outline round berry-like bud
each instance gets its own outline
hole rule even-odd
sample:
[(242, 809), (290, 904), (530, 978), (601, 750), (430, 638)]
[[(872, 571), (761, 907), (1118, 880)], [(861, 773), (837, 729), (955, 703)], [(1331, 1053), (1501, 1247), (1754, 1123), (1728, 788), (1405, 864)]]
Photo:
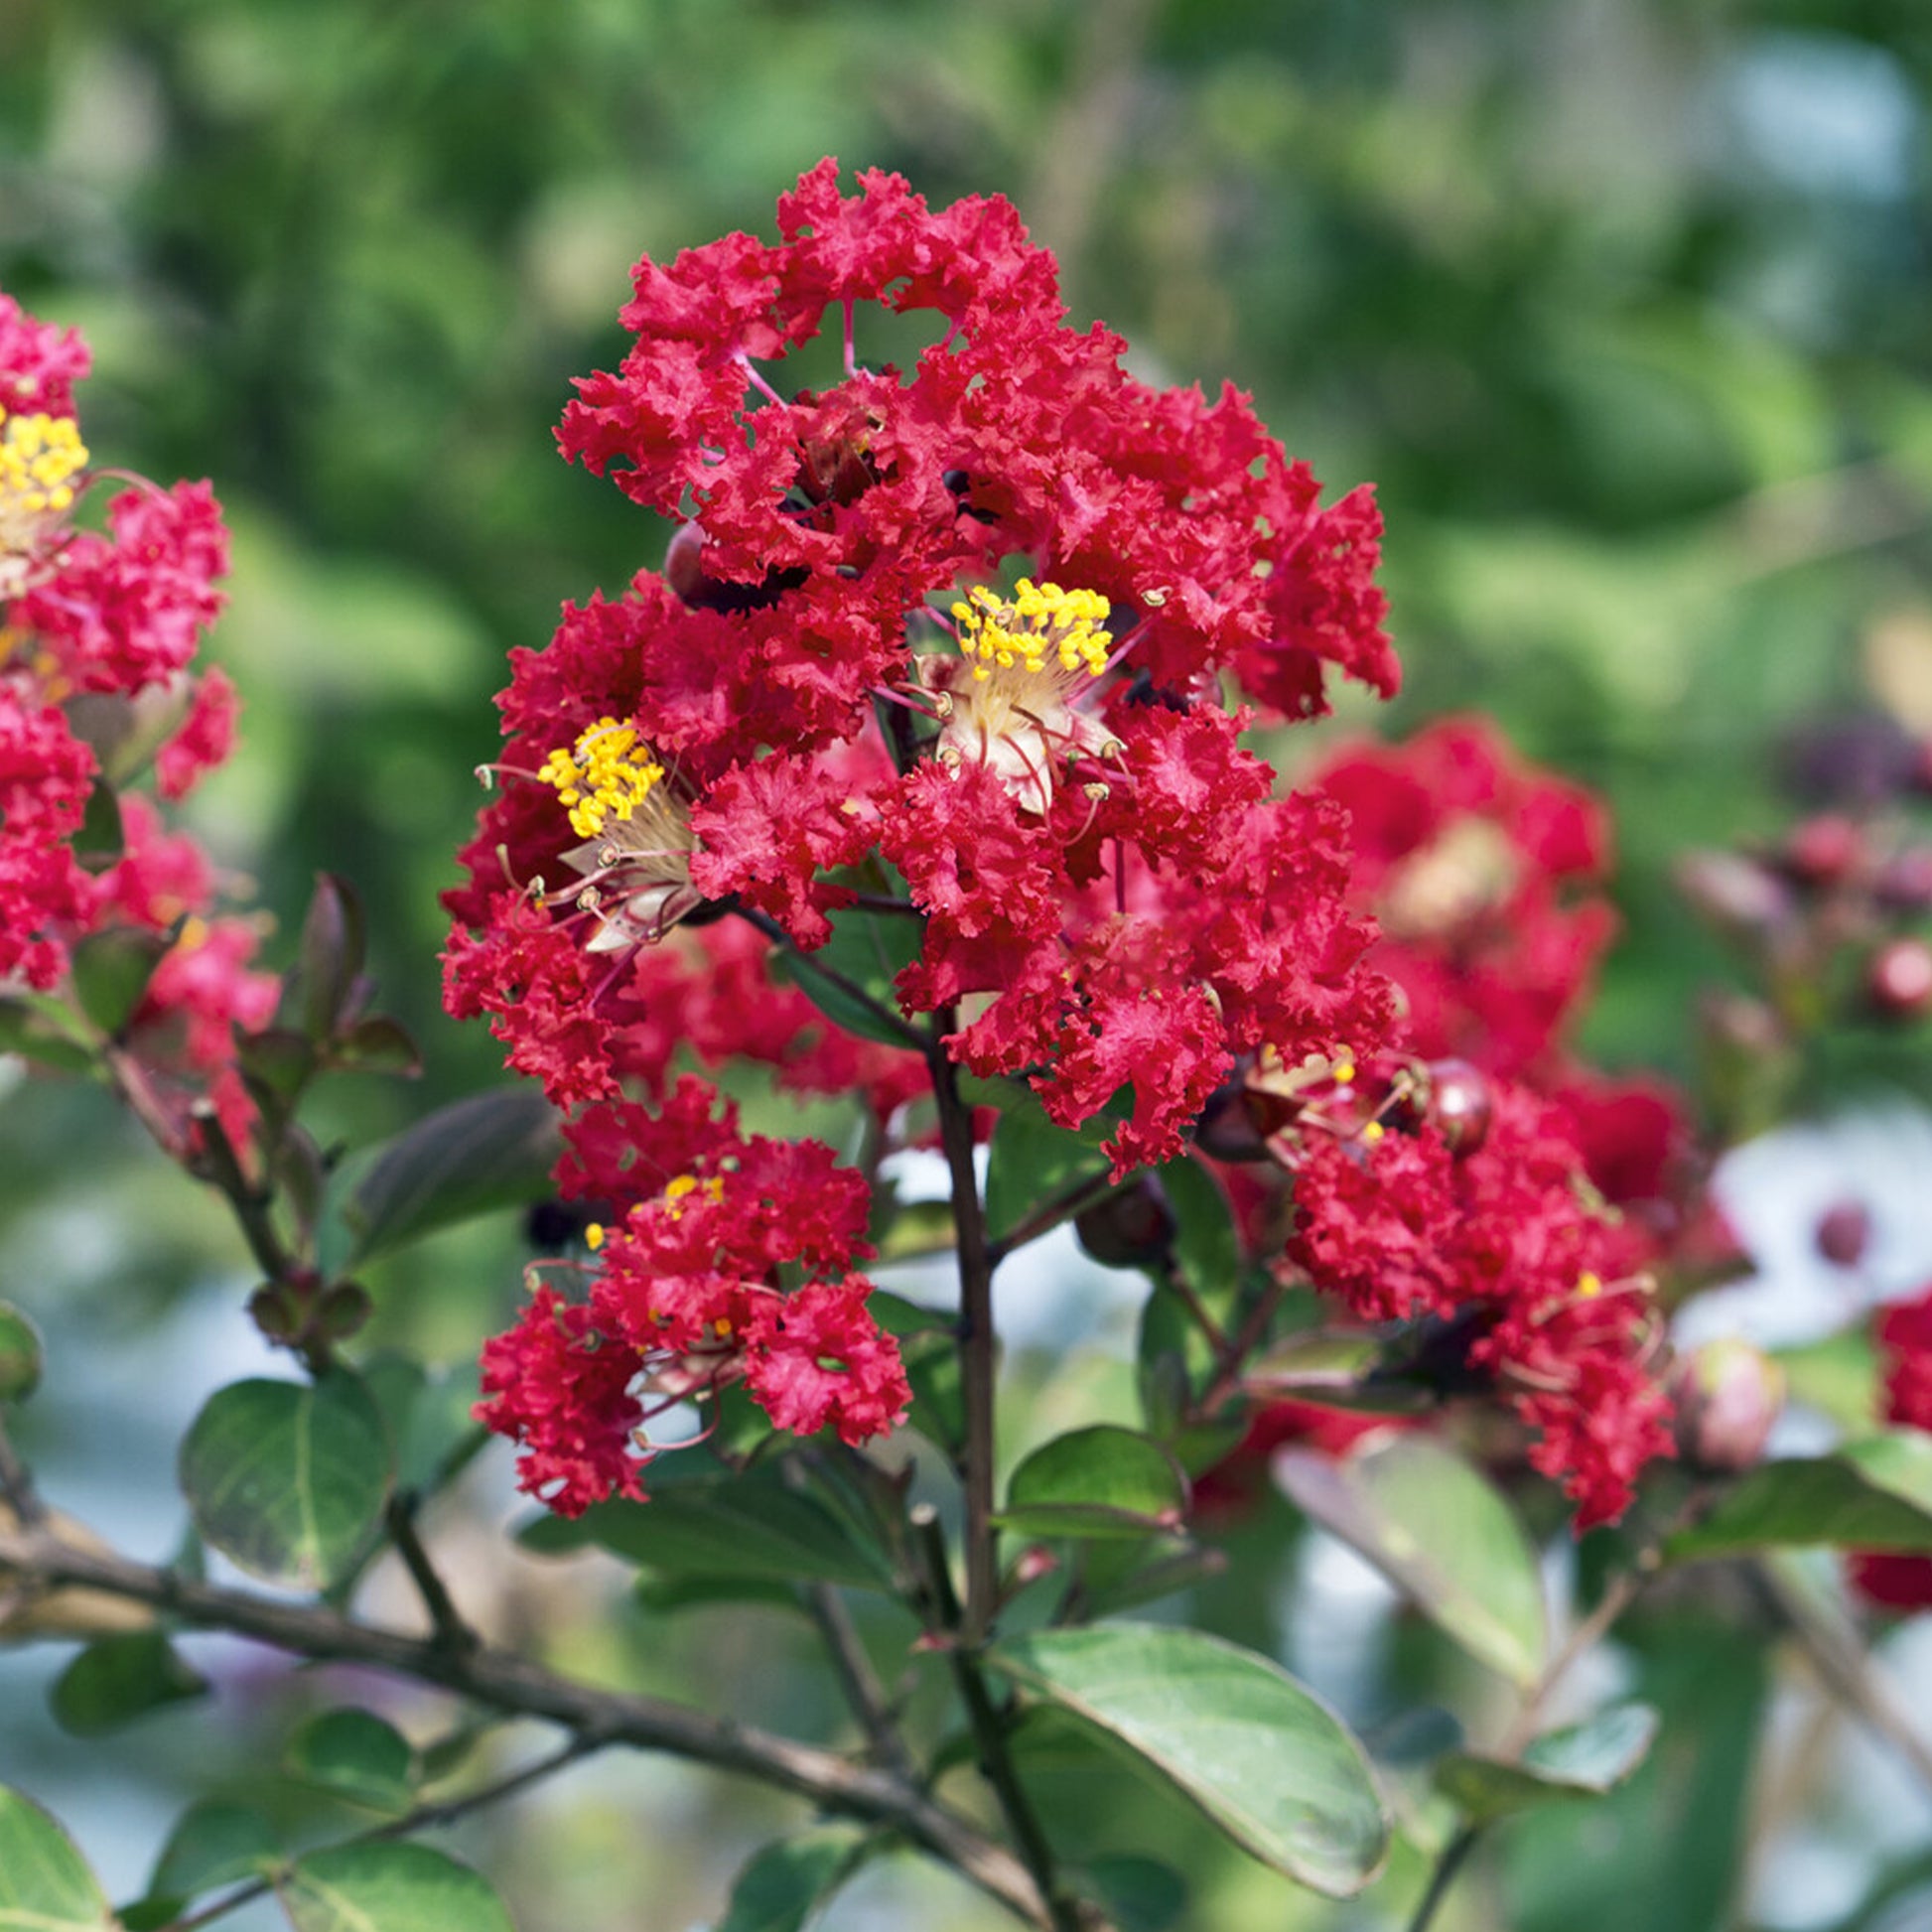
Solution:
[(1249, 1105), (1243, 1073), (1238, 1069), (1236, 1075), (1210, 1095), (1191, 1132), (1196, 1145), (1206, 1154), (1217, 1160), (1233, 1162), (1263, 1161), (1268, 1158), (1265, 1135)]
[(1932, 1010), (1932, 947), (1916, 937), (1901, 937), (1885, 943), (1870, 957), (1865, 970), (1865, 989), (1869, 1004), (1876, 1013), (1888, 1019), (1915, 1020)]
[(1754, 1466), (1761, 1458), (1770, 1434), (1785, 1402), (1786, 1379), (1782, 1367), (1748, 1343), (1732, 1338), (1707, 1343), (1679, 1360), (1669, 1383), (1676, 1410), (1675, 1431), (1680, 1453), (1690, 1466), (1707, 1472), (1735, 1473)]
[(1822, 814), (1801, 822), (1787, 836), (1779, 859), (1788, 876), (1809, 887), (1824, 888), (1842, 884), (1862, 868), (1865, 854), (1864, 833), (1855, 820), (1839, 814)]
[(1463, 1158), (1477, 1151), (1487, 1138), (1493, 1115), (1493, 1096), (1489, 1081), (1479, 1069), (1464, 1059), (1451, 1057), (1429, 1062), (1424, 1069), (1426, 1084), (1423, 1100), (1426, 1120), (1435, 1127), (1453, 1156)]
[(282, 1284), (265, 1284), (254, 1292), (247, 1305), (249, 1312), (264, 1337), (273, 1342), (286, 1343), (295, 1340), (305, 1325), (306, 1311), (298, 1297)]
[(1141, 1173), (1075, 1218), (1074, 1227), (1078, 1243), (1090, 1257), (1108, 1267), (1139, 1267), (1162, 1261), (1170, 1251), (1177, 1225), (1158, 1181)]
[(1892, 910), (1921, 914), (1932, 911), (1932, 847), (1918, 846), (1903, 849), (1891, 857), (1881, 869), (1874, 884), (1875, 894), (1880, 903)]
[(1821, 1215), (1814, 1232), (1815, 1246), (1820, 1255), (1837, 1267), (1852, 1268), (1857, 1266), (1865, 1252), (1871, 1234), (1871, 1216), (1864, 1202), (1849, 1197), (1833, 1205)]
[(1741, 855), (1723, 851), (1706, 851), (1687, 854), (1675, 867), (1674, 875), (1678, 888), (1694, 908), (1722, 930), (1743, 937), (1760, 937), (1777, 931), (1789, 925), (1794, 911), (1792, 896), (1785, 882), (1767, 867)]
[(39, 1386), (43, 1370), (43, 1349), (39, 1333), (27, 1316), (9, 1304), (0, 1301), (0, 1403), (13, 1403), (27, 1400)]
[(331, 1343), (341, 1342), (351, 1337), (363, 1327), (372, 1312), (372, 1301), (367, 1291), (353, 1281), (335, 1284), (320, 1298), (311, 1321), (312, 1331), (321, 1339)]
[(686, 605), (695, 606), (701, 602), (708, 581), (702, 567), (702, 551), (706, 538), (701, 525), (694, 521), (682, 524), (671, 538), (666, 552), (663, 575), (673, 591)]

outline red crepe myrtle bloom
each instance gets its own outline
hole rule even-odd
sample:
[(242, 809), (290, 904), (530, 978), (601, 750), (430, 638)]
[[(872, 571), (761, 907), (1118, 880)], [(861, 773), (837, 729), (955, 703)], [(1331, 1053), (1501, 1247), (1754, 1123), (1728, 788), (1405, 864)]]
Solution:
[(1467, 1325), (1466, 1364), (1491, 1380), (1538, 1435), (1529, 1459), (1576, 1501), (1579, 1529), (1620, 1515), (1643, 1463), (1672, 1452), (1669, 1400), (1651, 1370), (1654, 1325), (1644, 1265), (1650, 1246), (1640, 1231), (1590, 1200), (1581, 1151), (1560, 1110), (1522, 1089), (1496, 1082), (1491, 1127), (1481, 1144), (1457, 1155), (1437, 1128), (1425, 1121), (1412, 1134), (1386, 1131), (1374, 1120), (1353, 1133), (1308, 1125), (1292, 1152), (1300, 1223), (1289, 1253), (1308, 1278), (1370, 1322), (1449, 1317)]
[[(780, 201), (777, 242), (739, 235), (636, 270), (625, 324), (637, 341), (620, 370), (584, 380), (560, 443), (646, 507), (684, 520), (661, 576), (641, 572), (622, 598), (568, 610), (548, 651), (516, 653), (504, 710), (503, 789), (467, 851), (448, 970), (452, 1011), (488, 1013), (511, 1057), (567, 1106), (663, 1073), (651, 949), (706, 901), (757, 911), (803, 949), (822, 945), (861, 874), (895, 867), (924, 927), (920, 955), (897, 981), (902, 1010), (939, 1016), (952, 1054), (978, 1072), (1028, 1076), (1057, 1121), (1086, 1120), (1131, 1084), (1134, 1115), (1110, 1143), (1118, 1170), (1177, 1153), (1183, 1128), (1239, 1052), (1374, 1046), (1391, 1018), (1387, 990), (1358, 965), (1370, 933), (1341, 903), (1347, 869), (1331, 812), (1272, 795), (1272, 771), (1236, 742), (1256, 712), (1224, 710), (1219, 680), (1231, 673), (1270, 718), (1321, 711), (1329, 668), (1390, 693), (1397, 679), (1374, 586), (1377, 521), (1364, 491), (1327, 509), (1236, 393), (1157, 392), (1124, 373), (1118, 337), (1066, 327), (1052, 262), (997, 199), (932, 211), (897, 178), (871, 173), (845, 198), (829, 161)], [(907, 370), (861, 366), (865, 307), (932, 316), (934, 341)], [(831, 320), (844, 342), (844, 377), (827, 390), (780, 388), (785, 360)]]
[[(1913, 1301), (1881, 1310), (1876, 1320), (1876, 1334), (1884, 1363), (1883, 1414), (1888, 1423), (1932, 1431), (1932, 1287)], [(1932, 1558), (1872, 1552), (1856, 1554), (1850, 1561), (1851, 1582), (1867, 1602), (1906, 1612), (1932, 1608)]]
[(207, 483), (134, 484), (107, 503), (105, 532), (77, 528), (74, 518), (89, 483), (88, 457), (73, 414), (72, 385), (87, 373), (87, 350), (76, 334), (37, 323), (0, 295), (0, 981), (17, 978), (45, 991), (59, 986), (81, 936), (120, 930), (170, 937), (124, 1032), (159, 1108), (176, 1114), (184, 1142), (192, 1138), (190, 1103), (207, 1092), (232, 1138), (244, 1136), (254, 1114), (233, 1064), (233, 1029), (266, 1026), (276, 1001), (276, 981), (248, 970), (257, 935), (245, 921), (213, 919), (215, 877), (194, 841), (164, 830), (157, 811), (116, 772), (121, 854), (90, 871), (73, 850), (101, 772), (100, 744), (125, 763), (128, 744), (152, 744), (157, 789), (177, 798), (231, 749), (236, 702), (233, 688), (217, 670), (190, 676), (191, 659), (220, 607), (228, 540)]
[[(600, 1264), (581, 1307), (567, 1304), (553, 1286), (539, 1286), (516, 1327), (485, 1345), (480, 1419), (521, 1445), (520, 1482), (570, 1516), (613, 1493), (641, 1498), (639, 1468), (654, 1452), (647, 1430), (653, 1415), (685, 1398), (741, 1379), (778, 1427), (806, 1435), (828, 1427), (855, 1444), (901, 1421), (910, 1399), (896, 1340), (880, 1331), (865, 1306), (872, 1285), (849, 1265), (872, 1252), (863, 1237), (870, 1200), (864, 1180), (819, 1144), (778, 1142), (740, 1133), (735, 1111), (702, 1082), (687, 1075), (655, 1114), (630, 1101), (591, 1108), (566, 1128), (565, 1189), (582, 1197), (629, 1203), (620, 1223), (593, 1231)], [(788, 1291), (779, 1281), (786, 1266), (804, 1271), (806, 1283)]]

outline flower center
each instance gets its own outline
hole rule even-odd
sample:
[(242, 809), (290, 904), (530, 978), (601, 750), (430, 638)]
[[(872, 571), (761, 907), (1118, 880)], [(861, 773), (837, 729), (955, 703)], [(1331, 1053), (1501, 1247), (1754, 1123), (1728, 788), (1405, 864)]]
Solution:
[(951, 612), (958, 625), (960, 646), (979, 682), (1017, 666), (1035, 676), (1045, 670), (1050, 655), (1062, 673), (1099, 675), (1106, 666), (1112, 635), (1103, 627), (1111, 610), (1108, 598), (1086, 590), (1065, 591), (1055, 584), (1036, 585), (1023, 577), (1010, 603), (982, 587), (971, 587), (966, 600), (954, 604)]
[(558, 748), (551, 753), (536, 774), (555, 788), (562, 804), (568, 808), (571, 825), (581, 838), (594, 839), (604, 831), (608, 819), (628, 823), (666, 774), (635, 729), (607, 716), (581, 733), (573, 749)]
[(89, 458), (73, 418), (39, 413), (11, 415), (0, 405), (0, 559), (26, 556), (39, 546), (49, 522), (70, 509), (74, 498), (73, 479), (83, 471)]

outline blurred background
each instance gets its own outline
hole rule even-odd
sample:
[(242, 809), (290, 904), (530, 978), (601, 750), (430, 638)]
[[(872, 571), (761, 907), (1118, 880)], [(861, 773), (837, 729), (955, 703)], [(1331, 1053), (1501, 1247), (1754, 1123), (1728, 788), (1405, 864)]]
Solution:
[[(193, 802), (198, 828), (282, 923), (267, 958), (282, 966), (316, 869), (345, 873), (367, 897), (382, 999), (425, 1044), (425, 1092), (345, 1079), (331, 1104), (356, 1139), (498, 1077), (494, 1042), (437, 1011), (438, 898), (475, 806), (506, 650), (544, 642), (560, 606), (659, 562), (667, 530), (556, 456), (549, 434), (575, 375), (618, 361), (629, 263), (770, 219), (775, 193), (823, 154), (903, 171), (932, 201), (1001, 190), (1060, 256), (1072, 314), (1121, 329), (1148, 380), (1237, 384), (1332, 490), (1376, 483), (1405, 692), (1376, 730), (1466, 707), (1494, 713), (1525, 751), (1602, 788), (1616, 813), (1624, 929), (1586, 1041), (1608, 1064), (1688, 1065), (1692, 992), (1723, 966), (1669, 888), (1676, 852), (1777, 829), (1799, 784), (1857, 772), (1899, 735), (1932, 733), (1931, 13), (1920, 0), (5, 0), (0, 6), (0, 288), (93, 342), (81, 417), (97, 463), (214, 481), (236, 533), (231, 607), (211, 648), (244, 693), (244, 750)], [(180, 1536), (168, 1449), (205, 1390), (256, 1364), (236, 1311), (244, 1279), (231, 1231), (86, 1093), (14, 1092), (0, 1120), (0, 1285), (49, 1328), (55, 1366), (30, 1439), (58, 1497), (150, 1557)], [(1764, 1727), (1818, 1723), (1768, 1696), (1749, 1661), (1692, 1634), (1625, 1674), (1661, 1672), (1705, 1738), (1694, 1789), (1657, 1788), (1570, 1828), (1522, 1827), (1445, 1925), (1866, 1928), (1932, 1925), (1892, 1879), (1926, 1846), (1932, 1813), (1836, 1734), (1782, 1757), (1777, 1789), (1748, 1777)], [(579, 1774), (566, 1797), (489, 1831), (490, 1858), (526, 1930), (679, 1932), (712, 1916), (740, 1847), (781, 1816), (767, 1801), (658, 1765)], [(54, 1730), (39, 1693), (60, 1652), (0, 1657), (0, 1773), (64, 1806), (121, 1897), (138, 1892), (172, 1810), (243, 1761), (235, 1724), (203, 1712), (198, 1769), (161, 1733), (102, 1787), (99, 1752)], [(1370, 1726), (1442, 1664), (1330, 1546), (1288, 1540), (1277, 1502), (1246, 1599), (1199, 1612), (1303, 1668)], [(424, 1247), (373, 1282), (390, 1334), (457, 1363), (515, 1298), (516, 1229), (489, 1225)], [(793, 1632), (754, 1613), (722, 1649), (662, 1623), (576, 1662), (736, 1705), (782, 1670)], [(1381, 1927), (1414, 1898), (1413, 1863), (1359, 1907), (1328, 1906), (1230, 1860), (1186, 1924)], [(840, 1926), (910, 1923), (891, 1866), (833, 1912)], [(991, 1923), (964, 1893), (919, 1892), (920, 1924)]]

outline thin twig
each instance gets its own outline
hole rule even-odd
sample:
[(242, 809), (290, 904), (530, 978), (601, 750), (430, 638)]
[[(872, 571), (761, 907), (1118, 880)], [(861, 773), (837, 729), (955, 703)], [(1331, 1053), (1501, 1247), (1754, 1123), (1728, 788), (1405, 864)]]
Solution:
[(211, 1101), (197, 1101), (191, 1111), (202, 1137), (202, 1152), (188, 1161), (189, 1170), (214, 1186), (228, 1200), (232, 1213), (259, 1267), (271, 1281), (282, 1281), (291, 1275), (295, 1264), (272, 1220), (273, 1191), (250, 1180)]
[(926, 1038), (895, 1008), (886, 1005), (852, 979), (818, 957), (799, 948), (782, 926), (763, 913), (740, 904), (736, 913), (774, 943), (790, 952), (793, 972), (806, 978), (815, 976), (867, 1010), (880, 1026), (897, 1036), (901, 1044), (923, 1053), (927, 1047)]
[(893, 1716), (889, 1702), (846, 1605), (834, 1587), (821, 1583), (804, 1587), (805, 1603), (825, 1642), (847, 1701), (865, 1733), (871, 1759), (908, 1779), (915, 1775), (915, 1768)]
[(482, 1640), (462, 1616), (426, 1549), (415, 1524), (419, 1501), (413, 1494), (399, 1494), (392, 1499), (387, 1510), (387, 1527), (390, 1540), (408, 1571), (429, 1615), (436, 1641), (460, 1654), (475, 1650)]
[(1408, 1932), (1426, 1932), (1453, 1881), (1477, 1841), (1479, 1828), (1471, 1825), (1462, 1827), (1447, 1844), (1436, 1862), (1429, 1884), (1410, 1922)]
[(1105, 1177), (1082, 1182), (1031, 1211), (1004, 1236), (988, 1243), (989, 1266), (996, 1268), (1014, 1252), (1107, 1199), (1114, 1190), (1114, 1183)]
[(961, 1818), (890, 1772), (853, 1763), (834, 1752), (704, 1714), (669, 1701), (579, 1684), (518, 1655), (483, 1647), (462, 1656), (435, 1642), (355, 1620), (335, 1611), (203, 1583), (121, 1558), (74, 1549), (43, 1531), (0, 1531), (0, 1571), (35, 1584), (82, 1586), (155, 1606), (196, 1627), (226, 1629), (310, 1659), (355, 1663), (437, 1686), (500, 1711), (541, 1718), (602, 1741), (666, 1752), (749, 1776), (804, 1797), (823, 1810), (885, 1826), (954, 1867), (1029, 1924), (1052, 1932), (1054, 1917), (1025, 1864)]
[(1238, 1389), (1246, 1360), (1263, 1339), (1288, 1290), (1285, 1282), (1272, 1278), (1256, 1299), (1239, 1330), (1220, 1347), (1213, 1375), (1194, 1408), (1195, 1416), (1207, 1419)]
[(961, 1358), (965, 1445), (963, 1459), (966, 1590), (960, 1635), (969, 1647), (978, 1647), (988, 1636), (997, 1607), (998, 1587), (996, 1533), (994, 1526), (996, 1339), (992, 1304), (992, 1261), (975, 1167), (972, 1114), (959, 1095), (956, 1070), (938, 1035), (950, 1027), (950, 1015), (942, 1017), (928, 1049), (928, 1062), (938, 1109), (941, 1142), (949, 1166), (960, 1287), (959, 1342)]
[(1926, 1790), (1932, 1793), (1932, 1747), (1905, 1716), (1906, 1703), (1851, 1633), (1837, 1626), (1769, 1564), (1755, 1561), (1745, 1566), (1746, 1575), (1774, 1617), (1794, 1635), (1825, 1688), (1873, 1734), (1888, 1744), (1910, 1768)]
[[(610, 1740), (587, 1734), (574, 1737), (562, 1747), (491, 1784), (458, 1798), (430, 1803), (339, 1843), (333, 1850), (378, 1843), (449, 1825), (474, 1812), (504, 1801), (607, 1745)], [(160, 1932), (192, 1932), (272, 1891), (278, 1891), (290, 1874), (284, 1870), (250, 1881), (200, 1910), (169, 1922)]]

